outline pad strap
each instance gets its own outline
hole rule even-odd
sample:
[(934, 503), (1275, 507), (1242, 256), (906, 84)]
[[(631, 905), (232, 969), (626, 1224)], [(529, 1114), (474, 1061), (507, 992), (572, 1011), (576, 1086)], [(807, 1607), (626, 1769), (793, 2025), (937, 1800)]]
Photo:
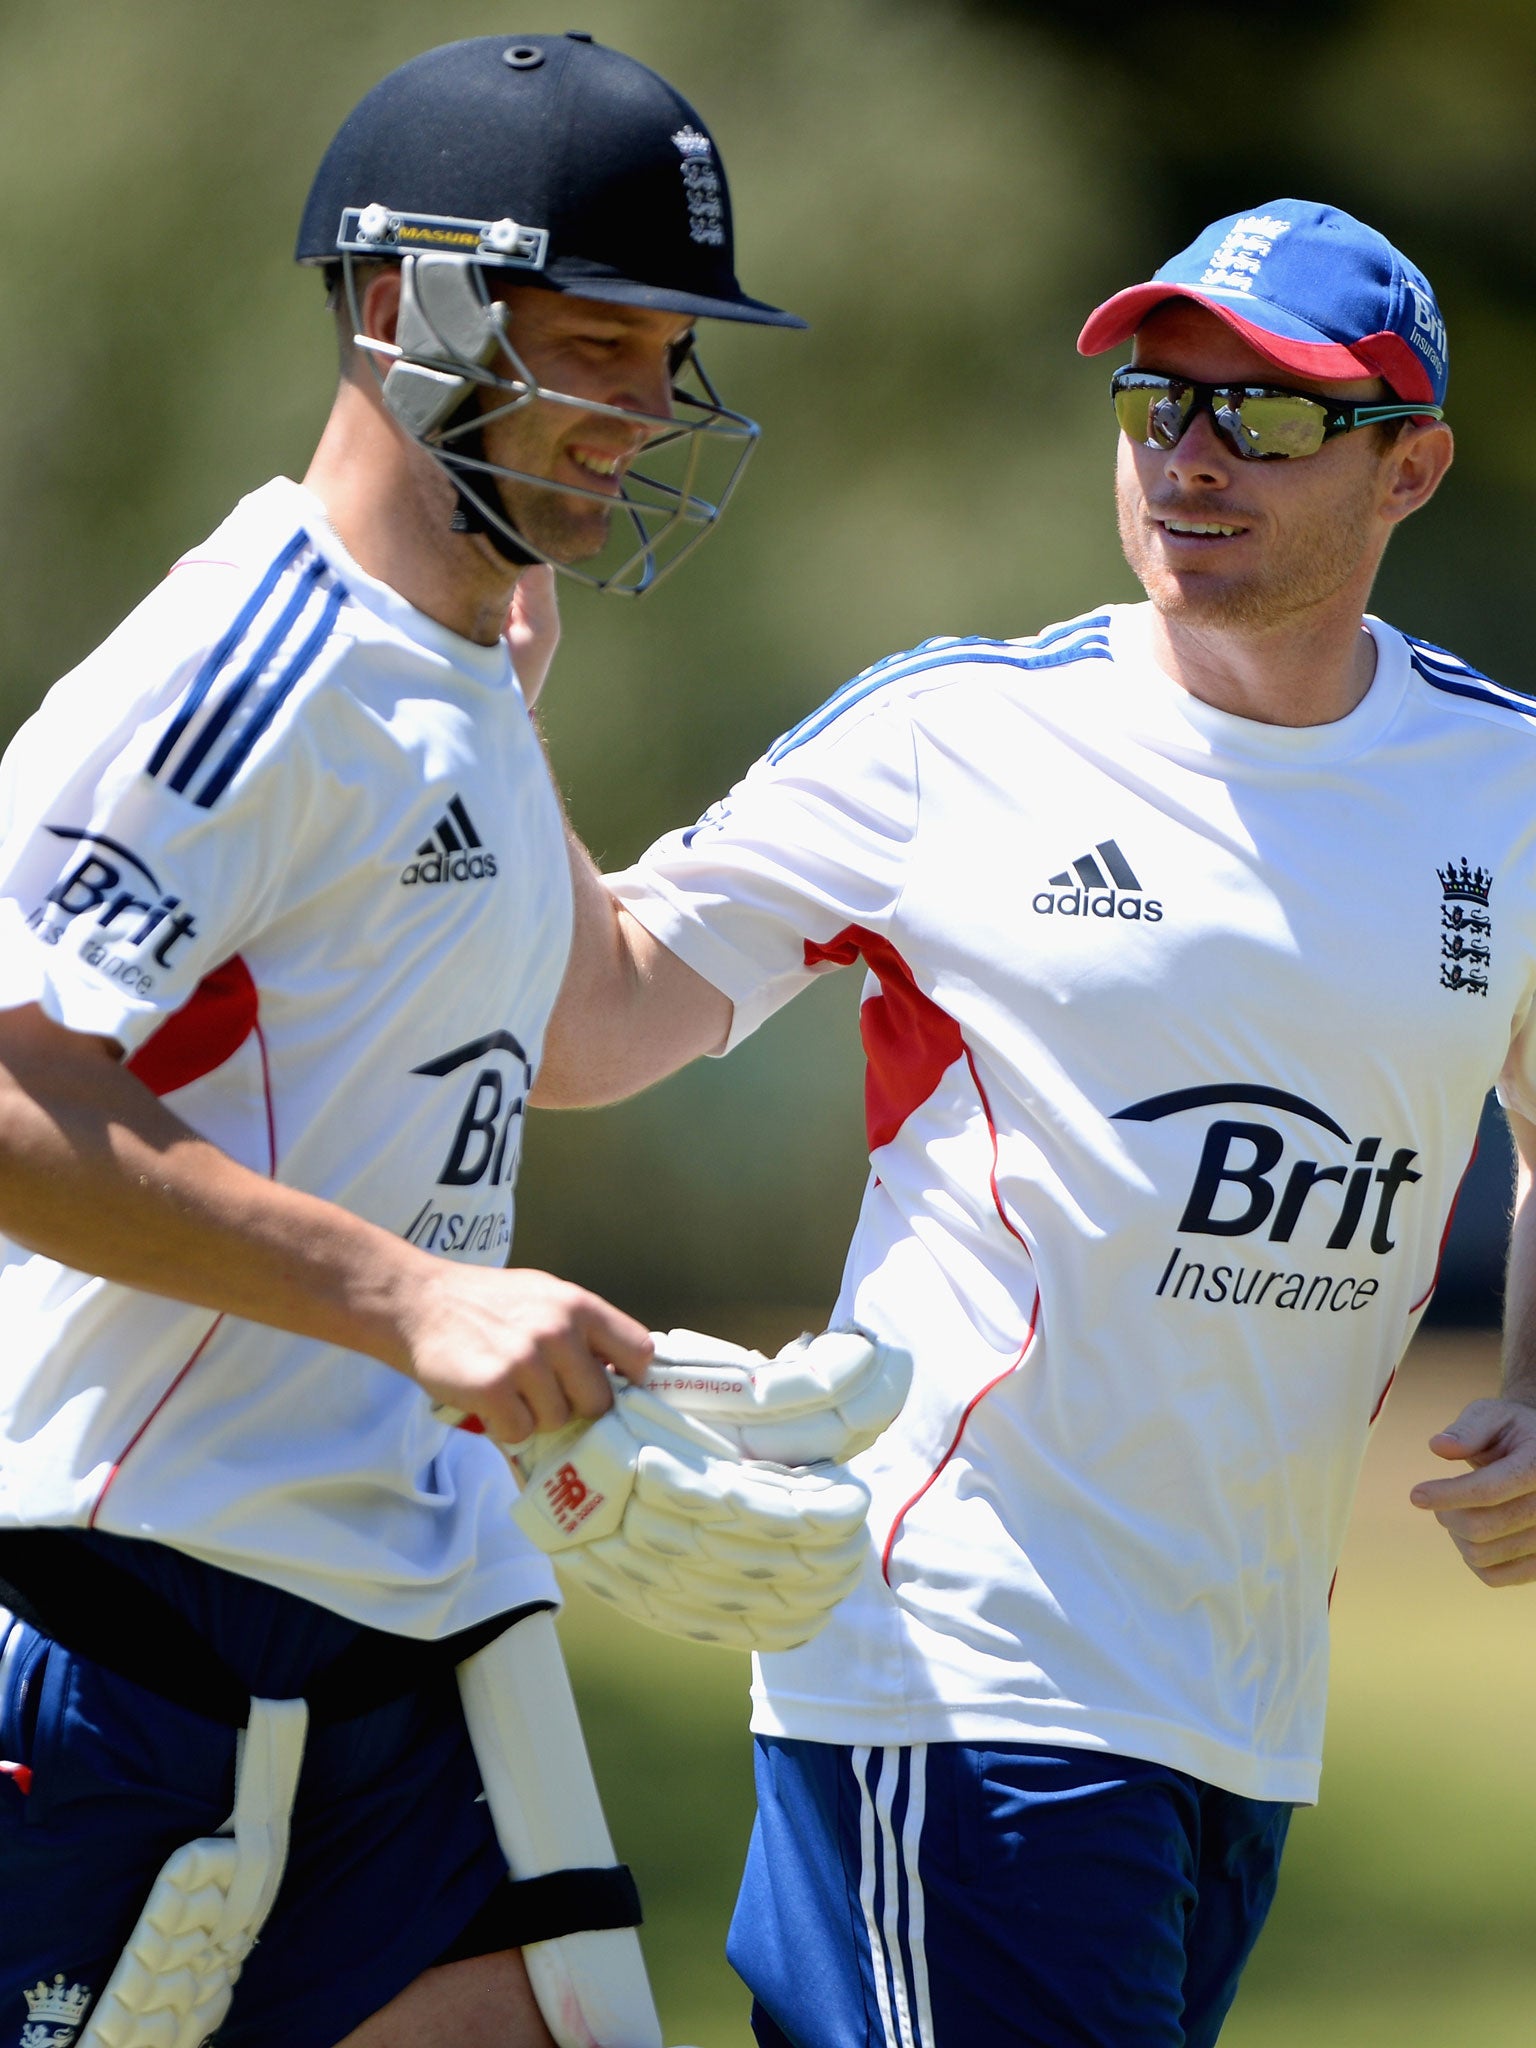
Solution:
[(644, 1921), (638, 1890), (630, 1868), (621, 1864), (606, 1868), (567, 1869), (511, 1881), (508, 1888), (521, 1946), (549, 1940), (572, 1933), (637, 1927)]

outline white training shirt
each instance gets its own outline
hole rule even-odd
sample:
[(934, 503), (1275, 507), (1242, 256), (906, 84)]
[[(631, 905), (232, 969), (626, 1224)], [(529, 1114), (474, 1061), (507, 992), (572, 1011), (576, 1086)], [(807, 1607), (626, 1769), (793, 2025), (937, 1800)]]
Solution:
[(836, 1312), (912, 1347), (917, 1378), (904, 1415), (856, 1467), (874, 1490), (872, 1557), (863, 1582), (812, 1644), (760, 1660), (753, 1722), (758, 1731), (837, 1742), (1018, 1741), (1093, 1747), (1163, 1762), (1252, 1797), (1315, 1798), (1324, 1713), (1329, 1595), (1367, 1435), (1424, 1302), (1488, 1086), (1536, 1118), (1536, 723), (1529, 703), (1376, 621), (1377, 675), (1363, 702), (1337, 724), (1289, 729), (1229, 716), (1185, 694), (1150, 658), (1147, 607), (1112, 607), (1025, 641), (934, 641), (866, 672), (779, 742), (698, 826), (663, 839), (613, 887), (637, 919), (734, 1001), (736, 1042), (828, 964), (862, 958), (872, 1173)]
[[(570, 944), (569, 878), (558, 805), (504, 645), (476, 646), (421, 614), (350, 561), (312, 495), (280, 479), (248, 498), (48, 699), (15, 739), (0, 771), (0, 1007), (35, 1001), (68, 1028), (115, 1038), (167, 1106), (249, 1168), (338, 1204), (441, 1256), (499, 1268), (507, 1260), (525, 1100)], [(0, 1240), (0, 1521), (36, 1525), (82, 1524), (158, 1540), (394, 1632), (431, 1638), (554, 1591), (551, 1570), (508, 1520), (514, 1489), (504, 1458), (486, 1440), (442, 1427), (416, 1385), (370, 1358), (91, 1277)]]

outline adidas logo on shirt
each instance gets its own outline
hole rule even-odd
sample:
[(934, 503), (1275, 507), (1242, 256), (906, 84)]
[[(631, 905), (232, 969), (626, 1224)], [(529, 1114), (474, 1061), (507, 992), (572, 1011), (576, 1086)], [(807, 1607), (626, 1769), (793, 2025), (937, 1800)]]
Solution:
[(1048, 887), (1037, 892), (1032, 899), (1032, 909), (1039, 915), (1086, 916), (1153, 922), (1161, 921), (1164, 909), (1160, 901), (1146, 896), (1138, 878), (1113, 838), (1097, 843), (1093, 851), (1074, 860), (1068, 868), (1050, 877)]
[(486, 850), (461, 798), (455, 794), (427, 838), (418, 846), (414, 859), (402, 870), (402, 885), (430, 884), (479, 880), (497, 875), (496, 856)]

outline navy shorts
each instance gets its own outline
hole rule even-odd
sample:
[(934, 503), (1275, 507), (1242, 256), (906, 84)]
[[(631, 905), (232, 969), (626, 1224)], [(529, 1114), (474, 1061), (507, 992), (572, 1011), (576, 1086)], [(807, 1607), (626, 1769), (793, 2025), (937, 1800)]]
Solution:
[(758, 1813), (727, 1955), (754, 1995), (753, 2029), (763, 2048), (1207, 2048), (1215, 2041), (1273, 1897), (1291, 1807), (1241, 1798), (1171, 1768), (1094, 1751), (1025, 1745), (873, 1748), (760, 1738), (757, 1745)]
[[(465, 1949), (460, 1939), (494, 1899), (507, 1871), (491, 1829), (450, 1666), (435, 1683), (347, 1719), (311, 1726), (293, 1815), (289, 1861), (273, 1910), (240, 1977), (217, 2048), (329, 2048), (433, 1964)], [(0, 2040), (18, 2039), (29, 2015), (23, 1994), (41, 1982), (78, 1998), (100, 1994), (167, 1856), (189, 1839), (218, 1832), (233, 1807), (236, 1732), (59, 1645), (30, 1626), (0, 1614), (0, 1760), (14, 1768), (0, 1773)], [(289, 1697), (367, 1631), (294, 1597), (144, 1543), (115, 1548), (193, 1620), (255, 1695)]]

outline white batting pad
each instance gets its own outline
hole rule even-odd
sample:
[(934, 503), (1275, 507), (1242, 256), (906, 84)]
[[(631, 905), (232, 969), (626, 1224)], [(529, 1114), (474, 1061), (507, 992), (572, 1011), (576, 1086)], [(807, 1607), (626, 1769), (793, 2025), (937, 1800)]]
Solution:
[(286, 1864), (291, 1813), (302, 1761), (308, 1716), (303, 1700), (252, 1700), (249, 1723), (241, 1738), (234, 1811), (226, 1833), (189, 1842), (171, 1855), (157, 1878), (143, 1912), (81, 2036), (77, 2048), (199, 2048), (224, 2020), (240, 1970), (270, 1912)]
[[(609, 1868), (616, 1860), (551, 1616), (543, 1611), (527, 1617), (457, 1668), (461, 1699), (497, 1838), (515, 1880), (569, 1868)], [(637, 1936), (628, 1928), (575, 1933), (525, 1946), (522, 1952), (540, 2012), (561, 2048), (661, 2048), (661, 2034)]]

